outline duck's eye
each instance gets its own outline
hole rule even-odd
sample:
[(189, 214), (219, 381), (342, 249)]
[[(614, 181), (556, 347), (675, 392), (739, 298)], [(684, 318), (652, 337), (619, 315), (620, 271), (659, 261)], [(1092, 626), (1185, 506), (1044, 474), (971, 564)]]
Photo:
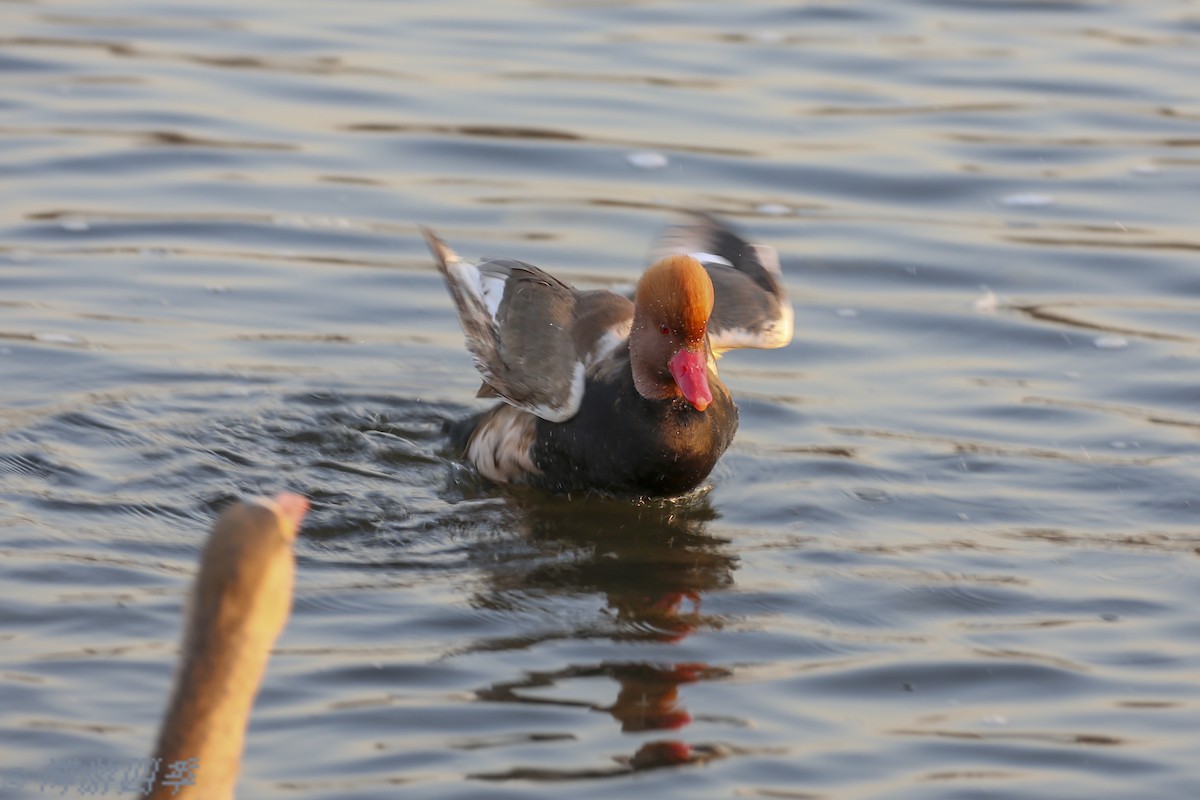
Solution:
[(669, 325), (665, 323), (661, 323), (659, 327), (660, 332), (664, 335), (669, 335), (671, 331)]

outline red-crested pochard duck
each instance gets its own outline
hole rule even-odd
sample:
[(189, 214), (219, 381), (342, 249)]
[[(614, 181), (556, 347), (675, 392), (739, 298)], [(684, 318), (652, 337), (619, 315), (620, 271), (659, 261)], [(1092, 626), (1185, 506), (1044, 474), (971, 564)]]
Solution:
[(717, 374), (716, 357), (729, 348), (782, 348), (792, 339), (793, 313), (774, 248), (746, 243), (736, 232), (710, 216), (697, 213), (691, 223), (667, 228), (654, 252), (656, 259), (639, 280), (633, 299), (605, 290), (580, 291), (531, 264), (505, 258), (489, 258), (476, 265), (465, 263), (430, 230), (422, 229), (455, 304), (468, 347), (483, 378), (479, 397), (499, 397), (503, 403), (449, 427), (453, 442), (484, 477), (499, 483), (525, 483), (560, 493), (592, 489), (614, 493), (663, 496), (685, 493), (702, 482), (733, 440), (739, 412)]
[(183, 636), (183, 651), (172, 697), (162, 724), (155, 753), (158, 763), (157, 779), (152, 775), (151, 800), (230, 800), (237, 780), (249, 714), (260, 685), (270, 651), (288, 619), (292, 603), (294, 574), (293, 546), (300, 524), (308, 509), (308, 501), (300, 495), (282, 492), (273, 499), (258, 498), (233, 504), (218, 518), (205, 548), (190, 600)]

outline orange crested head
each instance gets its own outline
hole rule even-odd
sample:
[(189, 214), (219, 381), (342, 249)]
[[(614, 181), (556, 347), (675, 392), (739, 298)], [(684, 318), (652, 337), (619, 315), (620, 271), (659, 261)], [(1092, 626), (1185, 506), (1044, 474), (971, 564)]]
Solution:
[(685, 345), (695, 347), (703, 344), (714, 303), (714, 291), (712, 281), (699, 261), (689, 255), (677, 254), (662, 258), (648, 269), (638, 283), (635, 304), (642, 310), (673, 330), (663, 331), (675, 336)]
[(681, 254), (666, 257), (651, 266), (638, 283), (630, 342), (631, 364), (635, 386), (641, 395), (649, 399), (685, 398), (698, 411), (704, 412), (713, 400), (708, 380), (710, 352), (706, 329), (714, 306), (714, 291), (712, 282), (703, 266), (693, 257)]

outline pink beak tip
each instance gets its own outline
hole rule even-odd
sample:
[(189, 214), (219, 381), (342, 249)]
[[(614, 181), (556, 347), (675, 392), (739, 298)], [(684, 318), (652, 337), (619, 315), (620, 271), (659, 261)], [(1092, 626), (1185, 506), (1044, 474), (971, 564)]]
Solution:
[(689, 349), (682, 349), (669, 361), (669, 368), (682, 394), (698, 411), (703, 412), (710, 406), (713, 400), (707, 377), (708, 369), (706, 352)]

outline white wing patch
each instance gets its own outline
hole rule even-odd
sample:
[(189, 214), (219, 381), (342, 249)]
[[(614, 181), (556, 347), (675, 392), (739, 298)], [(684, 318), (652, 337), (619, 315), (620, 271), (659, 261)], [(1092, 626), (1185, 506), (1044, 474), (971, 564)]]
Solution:
[(454, 260), (445, 260), (447, 270), (456, 285), (468, 291), (477, 302), (484, 303), (480, 284), (480, 273), (473, 265), (466, 263), (455, 257)]
[(785, 302), (781, 304), (779, 317), (751, 330), (743, 328), (728, 328), (712, 333), (710, 337), (713, 349), (719, 356), (726, 350), (743, 348), (772, 349), (786, 346), (791, 342), (793, 335), (794, 313), (790, 303)]
[(794, 316), (794, 310), (792, 305), (784, 296), (780, 305), (780, 315), (777, 319), (770, 322), (764, 329), (762, 336), (764, 343), (759, 347), (770, 348), (776, 348), (783, 347), (789, 344), (793, 338)]
[(468, 291), (481, 308), (486, 310), (488, 316), (492, 323), (496, 325), (499, 307), (503, 298), (506, 280), (503, 276), (481, 272), (477, 267), (456, 258), (454, 261), (447, 261), (447, 268), (456, 285)]
[(479, 273), (479, 282), (484, 303), (493, 322), (497, 321), (499, 307), (504, 295), (506, 284), (506, 278), (491, 274)]
[(537, 416), (551, 422), (563, 422), (573, 417), (581, 405), (585, 382), (585, 367), (583, 363), (577, 361), (574, 366), (569, 394), (562, 403), (551, 405), (529, 404), (512, 404), (516, 407), (522, 408)]
[(632, 325), (632, 317), (611, 327), (598, 339), (590, 352), (583, 355), (583, 366), (589, 368), (602, 361), (614, 351), (628, 340)]
[(691, 252), (686, 254), (695, 259), (703, 264), (715, 264), (730, 267), (734, 266), (732, 262), (726, 258), (716, 254), (705, 252)]

